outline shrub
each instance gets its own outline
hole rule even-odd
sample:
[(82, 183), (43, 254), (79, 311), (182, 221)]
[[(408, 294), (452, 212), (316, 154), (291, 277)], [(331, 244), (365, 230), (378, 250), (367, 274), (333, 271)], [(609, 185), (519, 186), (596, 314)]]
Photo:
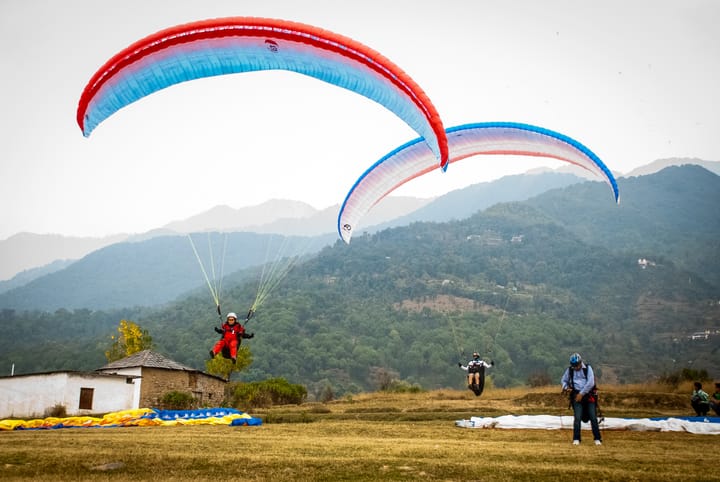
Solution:
[(263, 381), (246, 383), (239, 383), (233, 388), (231, 403), (234, 407), (247, 409), (251, 408), (268, 407), (272, 405), (297, 404), (301, 404), (307, 399), (307, 390), (303, 385), (291, 384), (282, 378), (275, 378)]
[(177, 410), (185, 410), (194, 408), (196, 401), (195, 397), (191, 393), (176, 391), (168, 391), (161, 398), (160, 404), (162, 409)]
[(67, 417), (67, 411), (65, 406), (57, 402), (53, 407), (46, 409), (45, 413), (45, 417), (51, 417), (62, 418)]
[(386, 389), (382, 390), (391, 393), (419, 393), (423, 391), (422, 387), (417, 384), (412, 384), (406, 381), (400, 380), (393, 380)]

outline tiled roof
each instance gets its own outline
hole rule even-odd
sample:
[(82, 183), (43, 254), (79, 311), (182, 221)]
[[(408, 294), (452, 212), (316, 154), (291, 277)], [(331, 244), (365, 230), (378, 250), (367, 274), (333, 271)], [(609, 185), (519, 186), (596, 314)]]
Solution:
[(128, 368), (142, 367), (151, 368), (158, 368), (187, 371), (198, 371), (198, 370), (181, 364), (165, 357), (165, 356), (150, 350), (143, 350), (127, 357), (107, 364), (98, 369), (98, 371), (102, 370)]

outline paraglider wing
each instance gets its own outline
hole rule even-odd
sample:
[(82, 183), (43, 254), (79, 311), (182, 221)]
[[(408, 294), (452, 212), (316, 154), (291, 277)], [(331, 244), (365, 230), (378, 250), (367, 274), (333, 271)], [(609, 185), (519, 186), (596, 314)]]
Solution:
[(213, 76), (264, 70), (287, 70), (310, 76), (360, 94), (386, 107), (413, 128), (426, 142), (443, 169), (447, 167), (448, 159), (446, 135), (437, 111), (421, 88), (401, 69), (377, 52), (349, 38), (319, 28), (290, 21), (248, 17), (231, 17), (194, 22), (163, 30), (136, 42), (112, 57), (92, 77), (85, 88), (78, 103), (77, 122), (86, 138), (102, 122), (121, 108), (157, 91), (181, 82)]
[[(593, 152), (575, 140), (557, 132), (531, 125), (507, 122), (490, 122), (464, 125), (448, 128), (447, 133), (450, 163), (476, 155), (521, 155), (547, 157), (562, 160), (584, 168), (609, 184), (616, 202), (620, 199), (617, 184), (611, 172)], [(432, 152), (421, 139), (415, 139), (389, 153), (364, 172), (351, 188), (340, 209), (338, 217), (338, 234), (348, 244), (361, 218), (376, 204), (391, 192), (411, 180), (437, 168)]]

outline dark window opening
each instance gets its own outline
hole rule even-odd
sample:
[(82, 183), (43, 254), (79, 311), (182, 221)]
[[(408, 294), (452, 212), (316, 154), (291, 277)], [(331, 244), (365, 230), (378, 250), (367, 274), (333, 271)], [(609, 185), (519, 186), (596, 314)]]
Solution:
[(91, 410), (93, 405), (93, 401), (94, 389), (92, 388), (80, 388), (80, 394), (79, 409), (86, 409)]

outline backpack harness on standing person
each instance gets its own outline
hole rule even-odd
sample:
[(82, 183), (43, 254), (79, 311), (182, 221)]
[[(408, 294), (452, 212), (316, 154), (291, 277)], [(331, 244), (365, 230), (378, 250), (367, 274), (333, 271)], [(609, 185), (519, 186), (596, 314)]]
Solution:
[[(599, 405), (599, 399), (597, 385), (595, 384), (592, 388), (583, 398), (581, 402), (583, 406), (582, 417), (582, 422), (589, 422), (589, 416), (586, 409), (588, 403), (596, 403), (596, 414), (599, 421), (604, 418)], [(569, 408), (572, 408), (572, 404), (576, 393), (573, 380), (574, 369), (571, 365), (569, 368), (569, 386), (571, 389), (569, 396)], [(585, 365), (582, 369), (587, 380), (589, 365)]]

